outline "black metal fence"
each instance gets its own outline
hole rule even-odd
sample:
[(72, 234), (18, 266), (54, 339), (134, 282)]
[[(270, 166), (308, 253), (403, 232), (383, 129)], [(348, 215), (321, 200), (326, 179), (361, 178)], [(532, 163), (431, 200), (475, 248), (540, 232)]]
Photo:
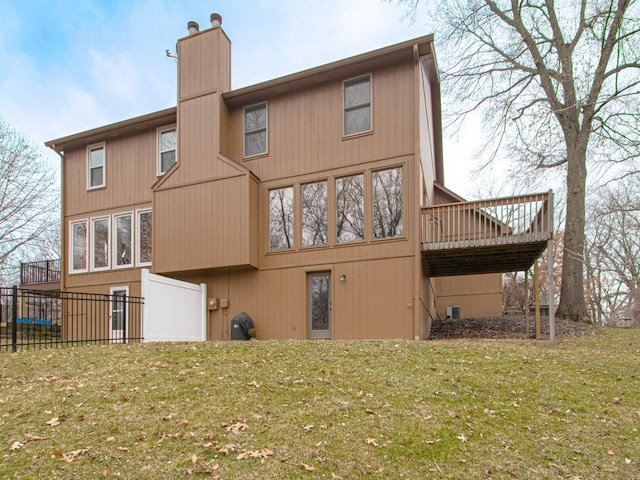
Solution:
[(46, 260), (33, 262), (23, 263), (20, 264), (20, 281), (21, 285), (35, 284), (56, 282), (60, 282), (60, 259), (54, 260)]
[(11, 288), (0, 288), (0, 352), (7, 351), (15, 352), (19, 349), (58, 347), (92, 343), (125, 343), (142, 341), (142, 314), (143, 298), (117, 294), (111, 295), (102, 294), (20, 289), (15, 286)]

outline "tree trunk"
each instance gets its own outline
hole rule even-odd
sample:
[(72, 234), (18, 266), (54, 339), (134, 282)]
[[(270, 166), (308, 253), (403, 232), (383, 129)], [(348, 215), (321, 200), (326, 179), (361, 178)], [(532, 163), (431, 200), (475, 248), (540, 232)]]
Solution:
[(560, 301), (556, 314), (560, 317), (586, 323), (592, 322), (589, 317), (585, 299), (584, 283), (585, 213), (586, 165), (586, 145), (568, 149), (567, 182), (567, 206), (565, 226), (563, 259)]

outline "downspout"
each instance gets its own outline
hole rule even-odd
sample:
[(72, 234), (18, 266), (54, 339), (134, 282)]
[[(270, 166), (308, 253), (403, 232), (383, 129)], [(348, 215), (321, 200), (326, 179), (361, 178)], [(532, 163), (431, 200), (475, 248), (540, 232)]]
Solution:
[(413, 328), (414, 340), (421, 340), (420, 323), (420, 317), (422, 305), (421, 298), (422, 275), (421, 260), (421, 246), (420, 239), (421, 235), (420, 226), (421, 225), (420, 196), (420, 129), (419, 125), (420, 119), (420, 90), (419, 48), (417, 44), (413, 44), (414, 84), (414, 106), (415, 110), (414, 115), (414, 167), (413, 171), (414, 183), (413, 190), (414, 188), (412, 211), (414, 230), (414, 259), (413, 300), (412, 304), (413, 308)]

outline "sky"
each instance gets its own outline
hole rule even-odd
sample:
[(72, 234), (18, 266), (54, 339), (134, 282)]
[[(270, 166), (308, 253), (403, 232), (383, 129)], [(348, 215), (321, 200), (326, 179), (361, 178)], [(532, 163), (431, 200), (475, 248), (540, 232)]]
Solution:
[[(203, 29), (209, 25), (209, 15), (214, 11), (223, 15), (222, 27), (232, 42), (232, 88), (236, 89), (432, 33), (433, 27), (425, 14), (412, 23), (406, 17), (406, 10), (394, 0), (222, 0), (211, 1), (191, 0), (0, 0), (0, 116), (40, 146), (47, 141), (176, 105), (176, 62), (165, 54), (167, 49), (175, 53), (176, 40), (187, 35), (187, 22), (194, 19)], [(472, 149), (468, 146), (478, 141), (476, 129), (470, 127), (463, 141), (444, 136), (446, 185), (464, 196), (471, 192)], [(52, 162), (59, 163), (57, 154), (43, 148), (44, 154)]]

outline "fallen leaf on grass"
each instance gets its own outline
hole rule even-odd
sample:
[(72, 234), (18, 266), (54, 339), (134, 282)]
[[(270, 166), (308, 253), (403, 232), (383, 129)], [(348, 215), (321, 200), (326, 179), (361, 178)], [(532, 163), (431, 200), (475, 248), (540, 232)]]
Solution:
[(14, 451), (19, 449), (23, 447), (24, 443), (19, 442), (21, 441), (14, 441), (10, 448), (10, 451)]
[(366, 441), (367, 445), (371, 445), (377, 447), (379, 447), (379, 445), (375, 439), (373, 438), (367, 438)]
[(304, 427), (303, 426), (303, 430), (308, 432), (315, 427), (314, 426), (313, 424), (309, 425), (308, 425)]
[(332, 472), (331, 475), (333, 480), (343, 480), (343, 478), (339, 476)]
[(236, 458), (236, 460), (240, 460), (248, 458), (256, 458), (265, 459), (274, 454), (273, 450), (267, 449), (260, 450), (253, 451), (245, 450), (239, 454)]
[(610, 456), (611, 456), (615, 455), (615, 451), (613, 450), (608, 450), (607, 454)]
[(302, 463), (300, 467), (306, 471), (315, 471), (315, 467), (312, 466), (304, 463)]
[(217, 451), (218, 453), (227, 454), (230, 452), (232, 452), (236, 451), (239, 447), (239, 445), (231, 443), (229, 444), (224, 445), (226, 446), (221, 446), (217, 447)]
[(68, 463), (71, 463), (74, 459), (88, 451), (88, 449), (79, 449), (62, 455), (62, 460)]
[(462, 443), (466, 443), (467, 442), (467, 438), (465, 434), (463, 433), (460, 434), (460, 435), (455, 438), (459, 439)]
[(230, 425), (226, 428), (227, 432), (233, 433), (237, 433), (244, 432), (250, 426), (245, 423), (241, 422), (237, 422), (232, 425)]
[(53, 427), (56, 426), (60, 425), (59, 417), (53, 417), (52, 419), (45, 423)]
[(32, 434), (30, 433), (25, 433), (25, 435), (24, 435), (28, 441), (36, 441), (41, 440), (44, 438)]

